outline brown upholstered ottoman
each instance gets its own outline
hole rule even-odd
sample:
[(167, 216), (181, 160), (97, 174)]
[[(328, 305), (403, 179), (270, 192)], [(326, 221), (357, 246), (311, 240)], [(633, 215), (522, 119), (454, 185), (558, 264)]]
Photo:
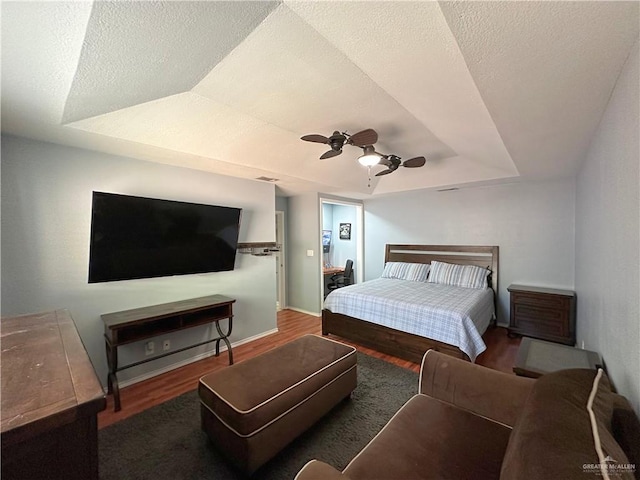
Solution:
[(357, 384), (356, 361), (356, 351), (353, 347), (314, 335), (306, 335), (294, 341), (255, 357), (202, 377), (199, 382), (199, 395), (201, 403), (201, 421), (202, 427), (216, 447), (223, 452), (238, 468), (250, 474), (278, 453), (282, 448), (307, 429), (343, 399), (348, 397)]

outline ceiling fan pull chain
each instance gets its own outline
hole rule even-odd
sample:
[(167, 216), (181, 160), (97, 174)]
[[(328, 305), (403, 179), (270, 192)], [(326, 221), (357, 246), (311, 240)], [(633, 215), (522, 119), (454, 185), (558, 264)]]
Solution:
[(371, 186), (371, 166), (368, 166), (368, 188), (372, 187)]

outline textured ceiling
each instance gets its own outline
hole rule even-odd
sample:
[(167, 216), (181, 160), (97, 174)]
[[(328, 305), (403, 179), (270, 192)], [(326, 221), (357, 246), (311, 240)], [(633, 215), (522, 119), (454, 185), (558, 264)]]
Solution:
[[(2, 132), (246, 178), (275, 177), (283, 194), (318, 191), (357, 197), (426, 188), (574, 175), (601, 117), (616, 79), (639, 33), (639, 2), (228, 2), (2, 2)], [(329, 136), (334, 130), (355, 132), (372, 127), (380, 134), (375, 150), (407, 158), (422, 155), (428, 159), (424, 168), (404, 169), (368, 182), (367, 170), (355, 161), (361, 150), (347, 146), (340, 157), (318, 160), (328, 146), (300, 141), (300, 136), (313, 132)]]

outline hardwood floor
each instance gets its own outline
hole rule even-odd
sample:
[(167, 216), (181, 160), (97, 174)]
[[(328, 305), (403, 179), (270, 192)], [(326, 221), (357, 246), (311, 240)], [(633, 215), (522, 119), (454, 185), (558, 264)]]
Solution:
[[(210, 357), (125, 388), (121, 389), (121, 397), (122, 409), (118, 412), (113, 412), (113, 397), (107, 396), (107, 409), (98, 415), (98, 427), (102, 428), (141, 412), (153, 406), (164, 402), (196, 388), (199, 378), (205, 374), (228, 366), (228, 358), (225, 353), (217, 357)], [(284, 310), (278, 313), (278, 332), (246, 344), (233, 348), (234, 361), (239, 362), (291, 341), (305, 334), (321, 334), (321, 318), (289, 310)], [(507, 338), (506, 329), (499, 327), (494, 328), (490, 327), (483, 337), (488, 349), (478, 357), (477, 363), (494, 369), (511, 373), (520, 339)], [(366, 348), (341, 338), (332, 336), (333, 338), (356, 347), (362, 352), (414, 371), (419, 372), (419, 365)]]

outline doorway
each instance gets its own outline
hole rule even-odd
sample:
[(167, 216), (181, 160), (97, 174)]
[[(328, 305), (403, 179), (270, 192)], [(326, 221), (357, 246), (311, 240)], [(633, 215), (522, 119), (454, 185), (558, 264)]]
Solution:
[(286, 308), (286, 288), (285, 247), (285, 228), (284, 211), (275, 211), (275, 218), (276, 242), (278, 248), (275, 254), (276, 260), (276, 283), (277, 287), (276, 310), (279, 311)]
[(364, 252), (363, 207), (362, 203), (337, 200), (326, 198), (320, 198), (320, 223), (321, 227), (320, 238), (322, 255), (319, 256), (321, 276), (320, 289), (321, 287), (320, 297), (323, 301), (328, 293), (327, 286), (330, 280), (331, 275), (344, 269), (347, 260), (353, 260), (353, 283), (361, 283), (364, 279)]

